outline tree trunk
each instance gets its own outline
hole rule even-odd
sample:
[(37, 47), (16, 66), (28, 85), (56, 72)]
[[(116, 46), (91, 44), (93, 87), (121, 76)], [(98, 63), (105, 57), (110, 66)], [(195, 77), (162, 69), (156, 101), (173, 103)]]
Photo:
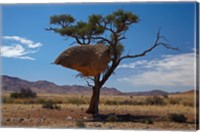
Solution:
[(87, 113), (95, 115), (98, 115), (99, 113), (99, 107), (98, 106), (99, 104), (100, 90), (101, 87), (99, 85), (95, 85), (93, 88), (92, 98), (91, 96), (91, 98), (89, 107), (86, 112)]

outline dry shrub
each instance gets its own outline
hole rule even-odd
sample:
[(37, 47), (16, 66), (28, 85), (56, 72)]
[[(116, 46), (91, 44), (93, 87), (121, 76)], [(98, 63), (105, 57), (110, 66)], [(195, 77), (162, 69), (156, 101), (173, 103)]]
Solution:
[(86, 127), (84, 121), (78, 120), (80, 121), (76, 121), (76, 126), (79, 128), (85, 128)]
[(184, 123), (188, 120), (187, 119), (183, 114), (172, 113), (168, 115), (170, 116), (169, 117), (170, 121), (182, 123)]
[(49, 109), (55, 109), (60, 110), (62, 108), (56, 104), (51, 100), (47, 100), (49, 101), (44, 102), (42, 106), (42, 108)]
[(169, 98), (169, 103), (173, 105), (178, 104), (180, 104), (180, 99), (178, 98)]
[(165, 105), (166, 103), (165, 104), (164, 99), (158, 96), (154, 96), (152, 97), (147, 97), (145, 100), (146, 105)]
[(113, 115), (109, 115), (106, 120), (109, 122), (115, 122), (119, 119), (118, 118), (114, 113)]
[(109, 47), (102, 44), (97, 44), (93, 45), (87, 45), (75, 46), (68, 49), (61, 53), (55, 61), (54, 63), (60, 65), (64, 67), (69, 68), (76, 70), (80, 72), (85, 76), (95, 76), (104, 71), (105, 71), (110, 60), (110, 58)]
[(84, 98), (73, 97), (69, 97), (67, 100), (67, 103), (72, 104), (80, 105), (83, 104), (89, 104), (89, 100), (86, 98), (82, 99)]

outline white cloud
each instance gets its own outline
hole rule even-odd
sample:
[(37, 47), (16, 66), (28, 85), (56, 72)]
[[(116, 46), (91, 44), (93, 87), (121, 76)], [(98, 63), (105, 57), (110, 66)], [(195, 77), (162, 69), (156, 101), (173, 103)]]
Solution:
[(38, 51), (39, 47), (40, 47), (43, 45), (39, 42), (36, 43), (31, 40), (26, 39), (18, 36), (3, 36), (4, 43), (3, 44), (1, 47), (1, 48), (0, 52), (2, 57), (13, 58), (23, 59), (30, 60), (34, 60), (36, 59), (29, 56), (29, 55), (34, 53)]
[(135, 68), (136, 66), (146, 64), (148, 62), (145, 60), (140, 60), (142, 61), (133, 62), (135, 63), (126, 64), (122, 64), (118, 66), (118, 70), (120, 68)]
[(133, 63), (127, 64), (123, 64), (118, 67), (123, 68), (132, 68), (129, 70), (136, 70), (135, 67), (138, 70), (142, 70), (136, 74), (119, 78), (118, 77), (118, 81), (131, 84), (131, 85), (138, 86), (146, 86), (173, 87), (181, 87), (179, 86), (189, 87), (193, 88), (195, 79), (195, 75), (196, 63), (194, 53), (184, 53), (186, 54), (172, 55), (165, 55), (160, 58), (162, 59), (153, 60), (149, 61), (145, 60), (141, 61), (137, 61)]
[(25, 44), (26, 45), (30, 48), (37, 48), (41, 46), (42, 46), (42, 44), (38, 42), (36, 43), (35, 43), (32, 41), (25, 38), (24, 38), (17, 36), (4, 36), (3, 39), (16, 41), (22, 43), (20, 44)]

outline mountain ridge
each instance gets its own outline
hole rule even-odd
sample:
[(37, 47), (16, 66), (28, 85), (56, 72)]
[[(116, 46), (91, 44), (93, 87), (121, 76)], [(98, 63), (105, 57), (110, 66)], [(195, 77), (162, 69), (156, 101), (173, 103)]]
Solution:
[[(92, 93), (92, 88), (86, 86), (78, 85), (58, 85), (52, 82), (44, 80), (33, 81), (29, 81), (22, 79), (18, 77), (13, 77), (6, 75), (1, 75), (2, 83), (2, 91), (5, 92), (18, 92), (23, 88), (27, 89), (28, 88), (37, 93), (41, 93), (58, 94), (76, 94), (91, 95)], [(119, 89), (113, 87), (111, 88), (103, 87), (101, 90), (101, 95), (118, 95), (137, 96), (148, 96), (167, 95), (171, 94), (173, 93), (164, 92), (166, 91), (156, 89), (154, 90), (138, 92), (122, 92), (118, 90)]]

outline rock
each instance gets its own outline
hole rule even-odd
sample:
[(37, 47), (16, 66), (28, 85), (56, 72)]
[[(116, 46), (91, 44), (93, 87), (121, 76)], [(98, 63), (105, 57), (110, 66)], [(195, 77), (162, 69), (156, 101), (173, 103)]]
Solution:
[(101, 127), (101, 124), (95, 124), (95, 127)]
[(65, 119), (68, 120), (72, 120), (72, 118), (73, 117), (69, 116)]
[(21, 122), (25, 120), (22, 118), (17, 119), (18, 122)]
[(85, 120), (88, 120), (88, 118), (86, 117), (82, 118)]

